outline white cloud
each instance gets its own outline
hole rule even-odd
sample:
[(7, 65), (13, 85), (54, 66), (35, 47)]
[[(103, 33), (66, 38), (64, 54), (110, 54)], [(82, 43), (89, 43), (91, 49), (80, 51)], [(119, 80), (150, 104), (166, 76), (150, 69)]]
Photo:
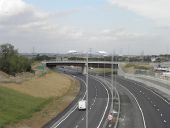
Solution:
[(125, 29), (121, 28), (119, 29), (107, 29), (101, 30), (97, 32), (93, 32), (89, 37), (89, 40), (101, 42), (102, 40), (102, 42), (105, 41), (113, 41), (128, 40), (132, 40), (143, 37), (146, 34), (142, 33), (139, 33), (131, 32)]
[[(134, 42), (138, 48), (139, 47), (139, 43), (143, 44), (142, 40), (143, 41), (150, 42), (151, 38), (147, 38), (146, 33), (141, 33), (130, 31), (124, 28), (118, 29), (113, 28), (105, 29), (102, 25), (100, 30), (93, 30), (93, 28), (87, 28), (83, 29), (84, 27), (83, 25), (81, 28), (74, 26), (70, 26), (69, 24), (69, 18), (66, 17), (69, 16), (80, 11), (80, 9), (73, 9), (55, 13), (53, 12), (46, 12), (35, 7), (27, 3), (22, 0), (0, 0), (0, 43), (11, 43), (11, 42), (23, 52), (30, 52), (34, 46), (40, 52), (61, 52), (66, 51), (70, 49), (83, 50), (91, 48), (99, 49), (107, 51), (107, 49), (113, 50), (113, 47), (118, 48), (127, 47), (128, 42)], [(146, 2), (141, 2), (141, 10), (139, 3), (132, 0), (127, 0), (128, 2), (121, 0), (112, 0), (112, 4), (115, 4), (122, 7), (128, 8), (131, 10), (135, 11), (140, 14), (145, 16), (146, 9), (144, 13), (142, 7), (144, 7)], [(160, 14), (157, 19), (163, 19), (165, 17)], [(68, 22), (61, 23), (65, 18)], [(59, 24), (58, 20), (59, 18), (61, 21)], [(85, 22), (84, 20), (79, 22)], [(144, 8), (149, 8), (147, 6)], [(155, 19), (154, 17), (150, 18)], [(148, 17), (152, 14), (148, 15)], [(164, 21), (160, 20), (158, 21)]]
[(91, 42), (96, 41), (96, 42), (100, 41), (107, 41), (123, 39), (131, 39), (137, 37), (138, 35), (134, 33), (131, 33), (123, 29), (119, 29), (113, 30), (109, 29), (101, 30), (97, 32), (91, 32), (93, 33), (85, 32), (77, 27), (66, 25), (61, 25), (54, 21), (53, 16), (58, 17), (63, 17), (63, 15), (72, 15), (72, 13), (76, 13), (80, 9), (74, 9), (70, 10), (70, 13), (68, 10), (63, 12), (54, 14), (55, 13), (47, 13), (37, 9), (31, 5), (30, 5), (26, 3), (22, 0), (10, 0), (0, 0), (0, 31), (4, 31), (7, 35), (11, 36), (16, 35), (23, 35), (28, 36), (32, 35), (33, 32), (35, 37), (36, 34), (38, 39), (39, 38), (43, 38), (37, 36), (40, 35), (46, 36), (46, 38), (51, 38), (57, 40), (57, 39), (64, 40), (86, 40)]
[(19, 13), (24, 12), (22, 11), (28, 7), (22, 0), (0, 0), (0, 16), (10, 16), (15, 15)]
[(168, 0), (109, 0), (113, 5), (117, 5), (118, 6), (129, 10), (134, 12), (138, 14), (146, 17), (149, 18), (154, 21), (157, 25), (166, 26), (170, 26), (170, 1)]
[(75, 13), (79, 10), (77, 9), (73, 9), (69, 11), (69, 10), (62, 12), (52, 13), (48, 12), (48, 13), (37, 9), (33, 6), (26, 3), (22, 0), (0, 0), (0, 31), (3, 31), (7, 33), (5, 34), (11, 33), (16, 35), (25, 34), (21, 32), (27, 32), (27, 34), (34, 32), (35, 34), (39, 32), (40, 33), (45, 33), (45, 36), (50, 38), (51, 36), (58, 37), (71, 38), (75, 39), (81, 36), (82, 36), (82, 32), (78, 30), (76, 29), (78, 28), (68, 26), (66, 25), (62, 25), (62, 26), (56, 23), (52, 20), (55, 20), (55, 17), (62, 17), (63, 15), (66, 16), (70, 14)]

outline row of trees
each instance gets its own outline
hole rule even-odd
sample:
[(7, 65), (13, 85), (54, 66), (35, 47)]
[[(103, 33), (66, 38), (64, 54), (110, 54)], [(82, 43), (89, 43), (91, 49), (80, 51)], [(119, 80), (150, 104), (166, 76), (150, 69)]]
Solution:
[(16, 50), (13, 45), (9, 44), (2, 44), (4, 45), (0, 45), (0, 70), (7, 73), (11, 75), (15, 75), (16, 73), (25, 72), (32, 72), (31, 65), (32, 61), (29, 59), (18, 54), (17, 48)]
[(46, 55), (42, 55), (38, 54), (33, 58), (35, 62), (36, 61), (40, 61), (49, 60), (56, 59), (56, 57), (50, 57)]

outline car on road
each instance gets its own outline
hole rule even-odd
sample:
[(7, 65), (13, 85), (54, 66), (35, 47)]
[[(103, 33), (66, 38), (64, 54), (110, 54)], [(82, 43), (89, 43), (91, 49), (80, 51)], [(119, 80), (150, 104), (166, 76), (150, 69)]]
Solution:
[(86, 110), (86, 100), (80, 100), (78, 103), (78, 109), (81, 110)]

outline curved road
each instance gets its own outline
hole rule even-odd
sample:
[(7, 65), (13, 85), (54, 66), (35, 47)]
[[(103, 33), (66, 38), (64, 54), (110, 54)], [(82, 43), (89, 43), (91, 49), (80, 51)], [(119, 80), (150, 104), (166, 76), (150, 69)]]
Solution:
[(170, 103), (165, 99), (161, 96), (148, 88), (142, 83), (127, 79), (126, 79), (122, 77), (117, 77), (117, 81), (122, 85), (125, 87), (136, 97), (137, 101), (138, 101), (143, 113), (145, 124), (145, 128), (170, 128)]
[[(88, 111), (79, 111), (77, 108), (77, 102), (78, 100), (74, 102), (74, 103), (69, 109), (68, 113), (64, 113), (60, 118), (57, 118), (50, 124), (45, 128), (87, 128), (86, 123), (86, 112), (88, 112), (88, 128), (102, 128), (105, 121), (109, 113), (110, 107), (112, 102), (111, 97), (111, 93), (108, 87), (104, 84), (97, 80), (92, 77), (89, 77), (88, 96)], [(141, 116), (143, 117), (143, 123), (145, 125), (140, 127), (142, 128), (170, 128), (170, 103), (164, 98), (152, 90), (142, 83), (127, 79), (123, 77), (117, 76), (116, 81), (123, 87), (129, 90), (129, 92), (133, 95), (136, 100), (138, 105), (141, 112)], [(85, 76), (83, 76), (79, 74), (78, 75), (74, 74), (77, 79), (80, 79), (82, 87), (81, 90), (81, 95), (78, 96), (78, 99), (86, 98), (85, 96), (86, 86), (84, 80), (85, 82)]]
[[(105, 121), (108, 115), (110, 108), (112, 100), (110, 99), (111, 95), (111, 93), (107, 86), (102, 83), (99, 81), (89, 76), (88, 97), (88, 128), (102, 128)], [(87, 128), (86, 123), (86, 114), (87, 110), (85, 111), (79, 111), (77, 107), (77, 102), (75, 102), (73, 106), (72, 104), (72, 109), (70, 106), (68, 113), (62, 114), (62, 117), (60, 114), (60, 118), (57, 118), (55, 119), (44, 128)], [(85, 76), (79, 75), (75, 76), (74, 77), (80, 80), (82, 88), (83, 88), (81, 92), (81, 96), (79, 96), (79, 99), (83, 99), (84, 97), (86, 100), (85, 93)]]

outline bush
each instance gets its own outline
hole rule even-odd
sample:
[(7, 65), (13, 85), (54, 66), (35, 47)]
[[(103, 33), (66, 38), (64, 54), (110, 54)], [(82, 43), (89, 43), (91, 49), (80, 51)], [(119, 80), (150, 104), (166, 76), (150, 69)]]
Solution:
[(35, 58), (33, 59), (36, 61), (42, 61), (47, 60), (56, 59), (56, 57), (50, 57), (46, 55), (43, 55), (37, 54)]
[(27, 58), (19, 55), (17, 50), (16, 50), (13, 48), (15, 47), (10, 44), (3, 44), (5, 45), (0, 45), (0, 70), (1, 70), (11, 75), (15, 75), (16, 73), (25, 72), (30, 72), (32, 71), (31, 66), (31, 62), (32, 64), (31, 60), (30, 60)]
[(127, 64), (126, 63), (125, 68), (131, 68), (131, 67), (136, 69), (145, 70), (149, 70), (151, 67), (149, 65), (145, 65), (135, 64)]

